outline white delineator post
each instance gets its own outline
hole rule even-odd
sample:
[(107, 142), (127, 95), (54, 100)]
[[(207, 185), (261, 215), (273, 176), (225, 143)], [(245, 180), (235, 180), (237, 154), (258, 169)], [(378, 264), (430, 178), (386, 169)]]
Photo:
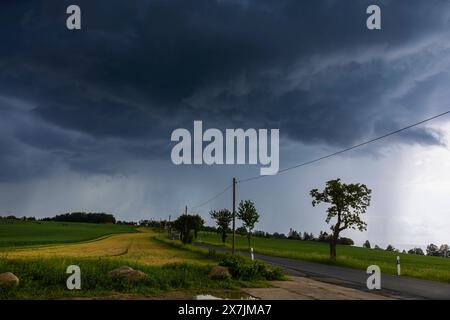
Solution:
[(400, 260), (400, 256), (397, 256), (397, 275), (399, 276), (401, 275)]
[(253, 262), (254, 258), (253, 247), (252, 249), (251, 247), (251, 259)]

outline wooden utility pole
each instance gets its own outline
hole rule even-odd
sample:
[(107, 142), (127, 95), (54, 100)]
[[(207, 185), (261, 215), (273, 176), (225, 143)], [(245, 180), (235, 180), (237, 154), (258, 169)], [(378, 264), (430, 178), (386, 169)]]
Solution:
[(171, 215), (169, 215), (168, 230), (168, 236), (170, 240), (171, 238)]
[(233, 217), (232, 226), (232, 253), (234, 256), (235, 252), (235, 248), (236, 228), (235, 222), (236, 216), (236, 179), (237, 178), (233, 177), (232, 186), (233, 184), (233, 190), (232, 194), (233, 202), (232, 206), (233, 210), (232, 213)]

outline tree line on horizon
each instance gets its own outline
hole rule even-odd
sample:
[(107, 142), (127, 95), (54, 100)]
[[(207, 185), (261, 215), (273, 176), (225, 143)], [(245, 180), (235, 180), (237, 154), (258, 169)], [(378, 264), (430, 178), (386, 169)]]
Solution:
[(114, 215), (105, 213), (85, 212), (73, 212), (71, 213), (66, 213), (58, 215), (52, 218), (45, 218), (41, 220), (46, 221), (69, 222), (82, 222), (86, 223), (107, 224), (115, 224), (116, 222)]
[[(432, 243), (426, 246), (426, 255), (429, 256), (435, 256), (439, 257), (450, 258), (450, 249), (449, 245), (445, 244), (438, 246)], [(403, 250), (401, 253), (407, 254), (425, 255), (425, 253), (422, 248), (416, 247), (407, 251)], [(388, 245), (384, 250), (388, 251), (393, 252), (400, 253), (400, 251), (400, 250), (395, 248), (391, 245)], [(363, 245), (364, 249), (365, 248), (371, 249), (371, 244), (367, 239)], [(372, 248), (378, 250), (383, 250), (382, 248), (376, 245)]]
[[(276, 232), (272, 233), (260, 230), (256, 230), (251, 233), (253, 237), (270, 239), (291, 240), (306, 241), (321, 242), (328, 243), (329, 238), (328, 232), (320, 231), (318, 238), (312, 233), (304, 232), (302, 233), (291, 228), (287, 234), (283, 233)], [(203, 226), (202, 231), (214, 233), (222, 233), (221, 229), (213, 226)], [(339, 237), (338, 244), (347, 245), (354, 245), (354, 241), (350, 238), (346, 237)], [(236, 229), (236, 234), (244, 236), (247, 235), (247, 231), (245, 227), (241, 226)], [(232, 232), (231, 228), (228, 225), (227, 230), (228, 234)]]
[(0, 217), (4, 219), (20, 221), (44, 221), (67, 222), (80, 222), (84, 223), (107, 224), (121, 224), (124, 222), (116, 221), (115, 215), (105, 213), (87, 212), (73, 212), (71, 213), (66, 213), (54, 216), (55, 217), (46, 217), (38, 219), (34, 217), (26, 217), (26, 216), (19, 218), (13, 215), (9, 215), (4, 217)]

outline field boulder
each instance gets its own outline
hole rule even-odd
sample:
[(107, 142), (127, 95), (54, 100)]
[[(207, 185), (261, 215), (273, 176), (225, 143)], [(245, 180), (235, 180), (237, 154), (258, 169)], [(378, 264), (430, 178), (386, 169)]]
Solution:
[(209, 275), (211, 279), (220, 280), (230, 279), (231, 277), (231, 275), (228, 268), (223, 266), (214, 266), (211, 270)]
[(0, 274), (0, 286), (3, 286), (14, 287), (19, 285), (19, 279), (17, 276), (10, 272), (8, 272)]
[(125, 279), (134, 282), (136, 282), (144, 280), (148, 276), (143, 272), (138, 270), (134, 270), (133, 268), (127, 266), (123, 266), (121, 267), (113, 270), (108, 273), (108, 276), (115, 279)]

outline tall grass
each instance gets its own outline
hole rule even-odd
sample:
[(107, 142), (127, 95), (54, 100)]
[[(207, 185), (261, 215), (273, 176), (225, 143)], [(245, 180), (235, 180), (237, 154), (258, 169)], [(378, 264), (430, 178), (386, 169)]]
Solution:
[[(202, 292), (207, 289), (236, 288), (240, 286), (239, 282), (232, 280), (211, 280), (208, 275), (211, 267), (205, 266), (179, 263), (160, 266), (151, 266), (139, 265), (132, 261), (112, 259), (95, 259), (48, 258), (44, 259), (12, 259), (0, 260), (0, 272), (11, 271), (20, 278), (20, 284), (17, 288), (0, 287), (0, 299), (45, 299), (112, 296), (116, 294), (153, 295), (175, 290), (198, 290)], [(124, 280), (113, 279), (107, 276), (107, 272), (124, 265), (128, 265), (147, 274), (147, 279), (135, 283)], [(81, 290), (67, 290), (66, 281), (69, 276), (66, 272), (67, 267), (73, 264), (78, 265), (81, 270)]]

